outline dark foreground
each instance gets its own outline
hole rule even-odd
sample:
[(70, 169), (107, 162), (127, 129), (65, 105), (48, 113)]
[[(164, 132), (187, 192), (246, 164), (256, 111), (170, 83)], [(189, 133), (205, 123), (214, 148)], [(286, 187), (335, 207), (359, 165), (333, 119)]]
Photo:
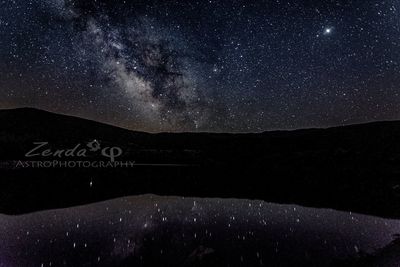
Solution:
[[(124, 196), (152, 193), (163, 195), (173, 195), (207, 197), (227, 197), (264, 200), (277, 203), (293, 203), (309, 206), (330, 208), (396, 218), (400, 217), (400, 122), (387, 122), (323, 129), (315, 129), (286, 132), (270, 132), (255, 134), (210, 134), (206, 133), (190, 134), (150, 134), (130, 131), (86, 120), (30, 109), (0, 110), (0, 187), (2, 191), (0, 198), (0, 212), (10, 214), (24, 213), (52, 208), (60, 208), (101, 201)], [(118, 160), (135, 162), (136, 166), (128, 168), (15, 168), (19, 160), (61, 160), (55, 157), (42, 157), (26, 158), (25, 154), (34, 147), (33, 142), (48, 142), (51, 149), (67, 149), (79, 144), (84, 147), (94, 140), (98, 140), (102, 147), (119, 146), (124, 152)], [(94, 152), (87, 157), (62, 158), (62, 160), (108, 160)]]

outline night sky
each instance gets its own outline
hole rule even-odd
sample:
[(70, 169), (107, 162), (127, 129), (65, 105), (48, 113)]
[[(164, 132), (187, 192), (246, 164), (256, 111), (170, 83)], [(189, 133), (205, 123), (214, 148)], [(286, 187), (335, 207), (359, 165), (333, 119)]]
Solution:
[(223, 0), (197, 1), (47, 0), (0, 0), (0, 109), (28, 106), (96, 120), (136, 130), (153, 131), (211, 131), (244, 132), (331, 126), (379, 120), (399, 119), (400, 49), (400, 0), (320, 1), (284, 1), (276, 0), (241, 1)]

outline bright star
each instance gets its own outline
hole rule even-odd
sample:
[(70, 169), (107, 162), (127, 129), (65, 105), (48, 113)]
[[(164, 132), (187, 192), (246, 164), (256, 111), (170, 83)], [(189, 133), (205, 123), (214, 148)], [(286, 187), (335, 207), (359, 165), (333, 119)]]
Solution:
[(333, 32), (333, 28), (331, 27), (327, 27), (329, 28), (325, 28), (324, 31), (324, 35), (328, 35), (332, 33)]

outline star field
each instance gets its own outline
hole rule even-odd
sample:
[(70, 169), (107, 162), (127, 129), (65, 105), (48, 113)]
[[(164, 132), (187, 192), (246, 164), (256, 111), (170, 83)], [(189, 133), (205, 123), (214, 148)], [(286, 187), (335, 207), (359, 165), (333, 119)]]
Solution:
[(379, 1), (200, 1), (149, 1), (9, 0), (1, 0), (0, 8), (0, 108), (30, 106), (92, 119), (136, 130), (155, 131), (214, 131), (243, 132), (330, 126), (371, 121), (399, 119), (400, 4), (399, 0)]

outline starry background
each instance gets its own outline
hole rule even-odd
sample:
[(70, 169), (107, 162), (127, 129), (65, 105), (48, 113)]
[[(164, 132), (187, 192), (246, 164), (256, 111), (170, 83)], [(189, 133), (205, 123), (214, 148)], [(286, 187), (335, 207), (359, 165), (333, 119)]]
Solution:
[(0, 109), (29, 106), (96, 120), (136, 130), (153, 131), (215, 131), (242, 132), (331, 126), (379, 120), (399, 119), (398, 105), (399, 101), (400, 19), (400, 0), (378, 1), (310, 1), (238, 1), (182, 1), (30, 0), (0, 0)]

